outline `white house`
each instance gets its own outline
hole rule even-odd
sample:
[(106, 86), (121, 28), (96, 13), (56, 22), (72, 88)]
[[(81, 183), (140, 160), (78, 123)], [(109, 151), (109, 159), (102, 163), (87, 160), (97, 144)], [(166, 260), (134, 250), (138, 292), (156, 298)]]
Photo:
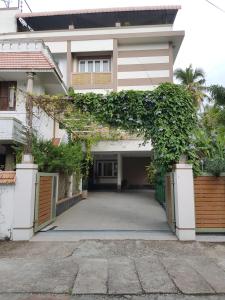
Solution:
[[(120, 8), (31, 13), (22, 13), (17, 9), (0, 9), (0, 16), (1, 21), (0, 32), (1, 47), (0, 52), (3, 57), (3, 63), (0, 67), (1, 93), (3, 93), (2, 84), (8, 84), (8, 89), (15, 85), (22, 89), (26, 89), (27, 73), (35, 73), (34, 80), (34, 93), (65, 93), (64, 81), (68, 87), (72, 87), (78, 92), (92, 92), (105, 93), (130, 89), (137, 90), (144, 90), (153, 89), (163, 82), (173, 82), (173, 64), (178, 52), (184, 36), (184, 31), (173, 31), (173, 25), (179, 6), (154, 6), (149, 7)], [(123, 183), (128, 187), (142, 187), (148, 184), (145, 169), (150, 160), (151, 143), (143, 145), (141, 140), (134, 137), (127, 137), (123, 140), (115, 141), (102, 141), (93, 147), (94, 165), (90, 178), (90, 186), (95, 187), (114, 187), (120, 189)], [(1, 129), (10, 121), (16, 129), (24, 120), (23, 107), (9, 99), (8, 106), (5, 106), (2, 94), (0, 108), (1, 112), (0, 141), (6, 144), (5, 131)], [(46, 138), (58, 137), (53, 122), (44, 116), (37, 126)], [(13, 65), (4, 66), (4, 57), (8, 55), (15, 55), (17, 59)], [(23, 52), (28, 54), (31, 58), (29, 68), (22, 67), (20, 62), (24, 60)], [(37, 67), (36, 54), (46, 58), (46, 65)], [(16, 138), (11, 134), (7, 140), (7, 144)], [(1, 145), (1, 152), (7, 151)]]
[[(12, 153), (12, 149), (11, 145), (15, 144), (25, 144), (26, 111), (25, 106), (26, 92), (28, 91), (36, 95), (46, 94), (64, 94), (68, 91), (62, 79), (62, 75), (49, 50), (42, 41), (29, 40), (21, 41), (12, 39), (10, 40), (0, 40), (0, 128), (0, 163), (1, 169), (8, 170), (12, 170), (15, 165), (15, 158)], [(58, 124), (54, 120), (49, 117), (42, 111), (34, 108), (33, 127), (39, 138), (50, 140), (56, 138), (63, 138), (62, 133), (58, 128)]]

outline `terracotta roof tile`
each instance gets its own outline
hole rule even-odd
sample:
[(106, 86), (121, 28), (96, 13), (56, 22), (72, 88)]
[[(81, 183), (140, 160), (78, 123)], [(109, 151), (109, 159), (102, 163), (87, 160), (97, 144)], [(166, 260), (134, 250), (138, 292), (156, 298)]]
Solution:
[(52, 69), (54, 68), (54, 64), (40, 51), (36, 51), (34, 52), (0, 52), (0, 69)]
[(16, 172), (14, 171), (0, 171), (0, 184), (14, 184), (16, 181)]

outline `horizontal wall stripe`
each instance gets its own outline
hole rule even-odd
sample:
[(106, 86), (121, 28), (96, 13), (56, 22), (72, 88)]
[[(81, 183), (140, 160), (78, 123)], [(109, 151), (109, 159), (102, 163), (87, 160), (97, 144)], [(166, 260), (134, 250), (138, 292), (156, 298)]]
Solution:
[(119, 87), (126, 86), (135, 86), (152, 85), (156, 85), (160, 84), (164, 82), (171, 82), (170, 78), (168, 77), (162, 78), (162, 77), (160, 78), (142, 78), (124, 79), (119, 79), (118, 81), (118, 85)]
[(158, 70), (154, 71), (143, 71), (125, 72), (118, 72), (118, 79), (127, 79), (144, 78), (162, 78), (169, 77), (169, 70)]
[(138, 50), (124, 51), (120, 51), (118, 52), (118, 56), (119, 58), (132, 57), (143, 57), (160, 56), (164, 56), (168, 55), (169, 57), (169, 50), (167, 49), (155, 49), (153, 50)]
[(124, 86), (118, 87), (118, 91), (127, 90), (144, 90), (142, 91), (149, 90), (153, 90), (158, 86), (156, 85), (141, 85), (139, 86)]
[(118, 49), (119, 51), (123, 51), (127, 50), (125, 51), (136, 50), (146, 50), (163, 49), (169, 49), (169, 44), (167, 43), (161, 43), (163, 44), (159, 43), (161, 44), (143, 44), (127, 45), (119, 45)]
[(136, 57), (122, 58), (118, 58), (118, 65), (125, 65), (138, 64), (142, 64), (159, 63), (169, 63), (169, 56), (155, 56), (157, 57), (151, 56), (153, 57)]
[(155, 64), (138, 64), (122, 65), (118, 65), (118, 72), (122, 72), (137, 71), (143, 71), (160, 70), (169, 70), (170, 66), (168, 63), (159, 63)]

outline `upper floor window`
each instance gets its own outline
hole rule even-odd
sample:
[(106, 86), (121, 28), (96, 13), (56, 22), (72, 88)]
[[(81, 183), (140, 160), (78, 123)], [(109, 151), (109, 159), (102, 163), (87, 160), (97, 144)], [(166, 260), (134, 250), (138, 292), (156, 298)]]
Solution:
[(15, 110), (16, 102), (16, 82), (8, 81), (0, 81), (0, 111), (2, 111)]
[(91, 73), (95, 72), (97, 73), (101, 72), (106, 73), (111, 72), (111, 60), (109, 59), (81, 59), (83, 60), (79, 60), (78, 69), (78, 71), (82, 73), (86, 72)]

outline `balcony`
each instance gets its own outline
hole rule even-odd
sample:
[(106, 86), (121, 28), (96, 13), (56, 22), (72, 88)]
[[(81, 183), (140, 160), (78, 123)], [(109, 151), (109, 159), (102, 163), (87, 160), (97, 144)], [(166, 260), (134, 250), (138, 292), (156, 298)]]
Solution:
[(25, 128), (21, 121), (13, 117), (0, 117), (0, 143), (18, 143), (25, 144), (25, 138), (24, 134), (25, 132)]
[(108, 72), (90, 73), (86, 72), (84, 73), (73, 73), (72, 76), (72, 87), (79, 90), (86, 89), (111, 89), (112, 87), (112, 73)]

